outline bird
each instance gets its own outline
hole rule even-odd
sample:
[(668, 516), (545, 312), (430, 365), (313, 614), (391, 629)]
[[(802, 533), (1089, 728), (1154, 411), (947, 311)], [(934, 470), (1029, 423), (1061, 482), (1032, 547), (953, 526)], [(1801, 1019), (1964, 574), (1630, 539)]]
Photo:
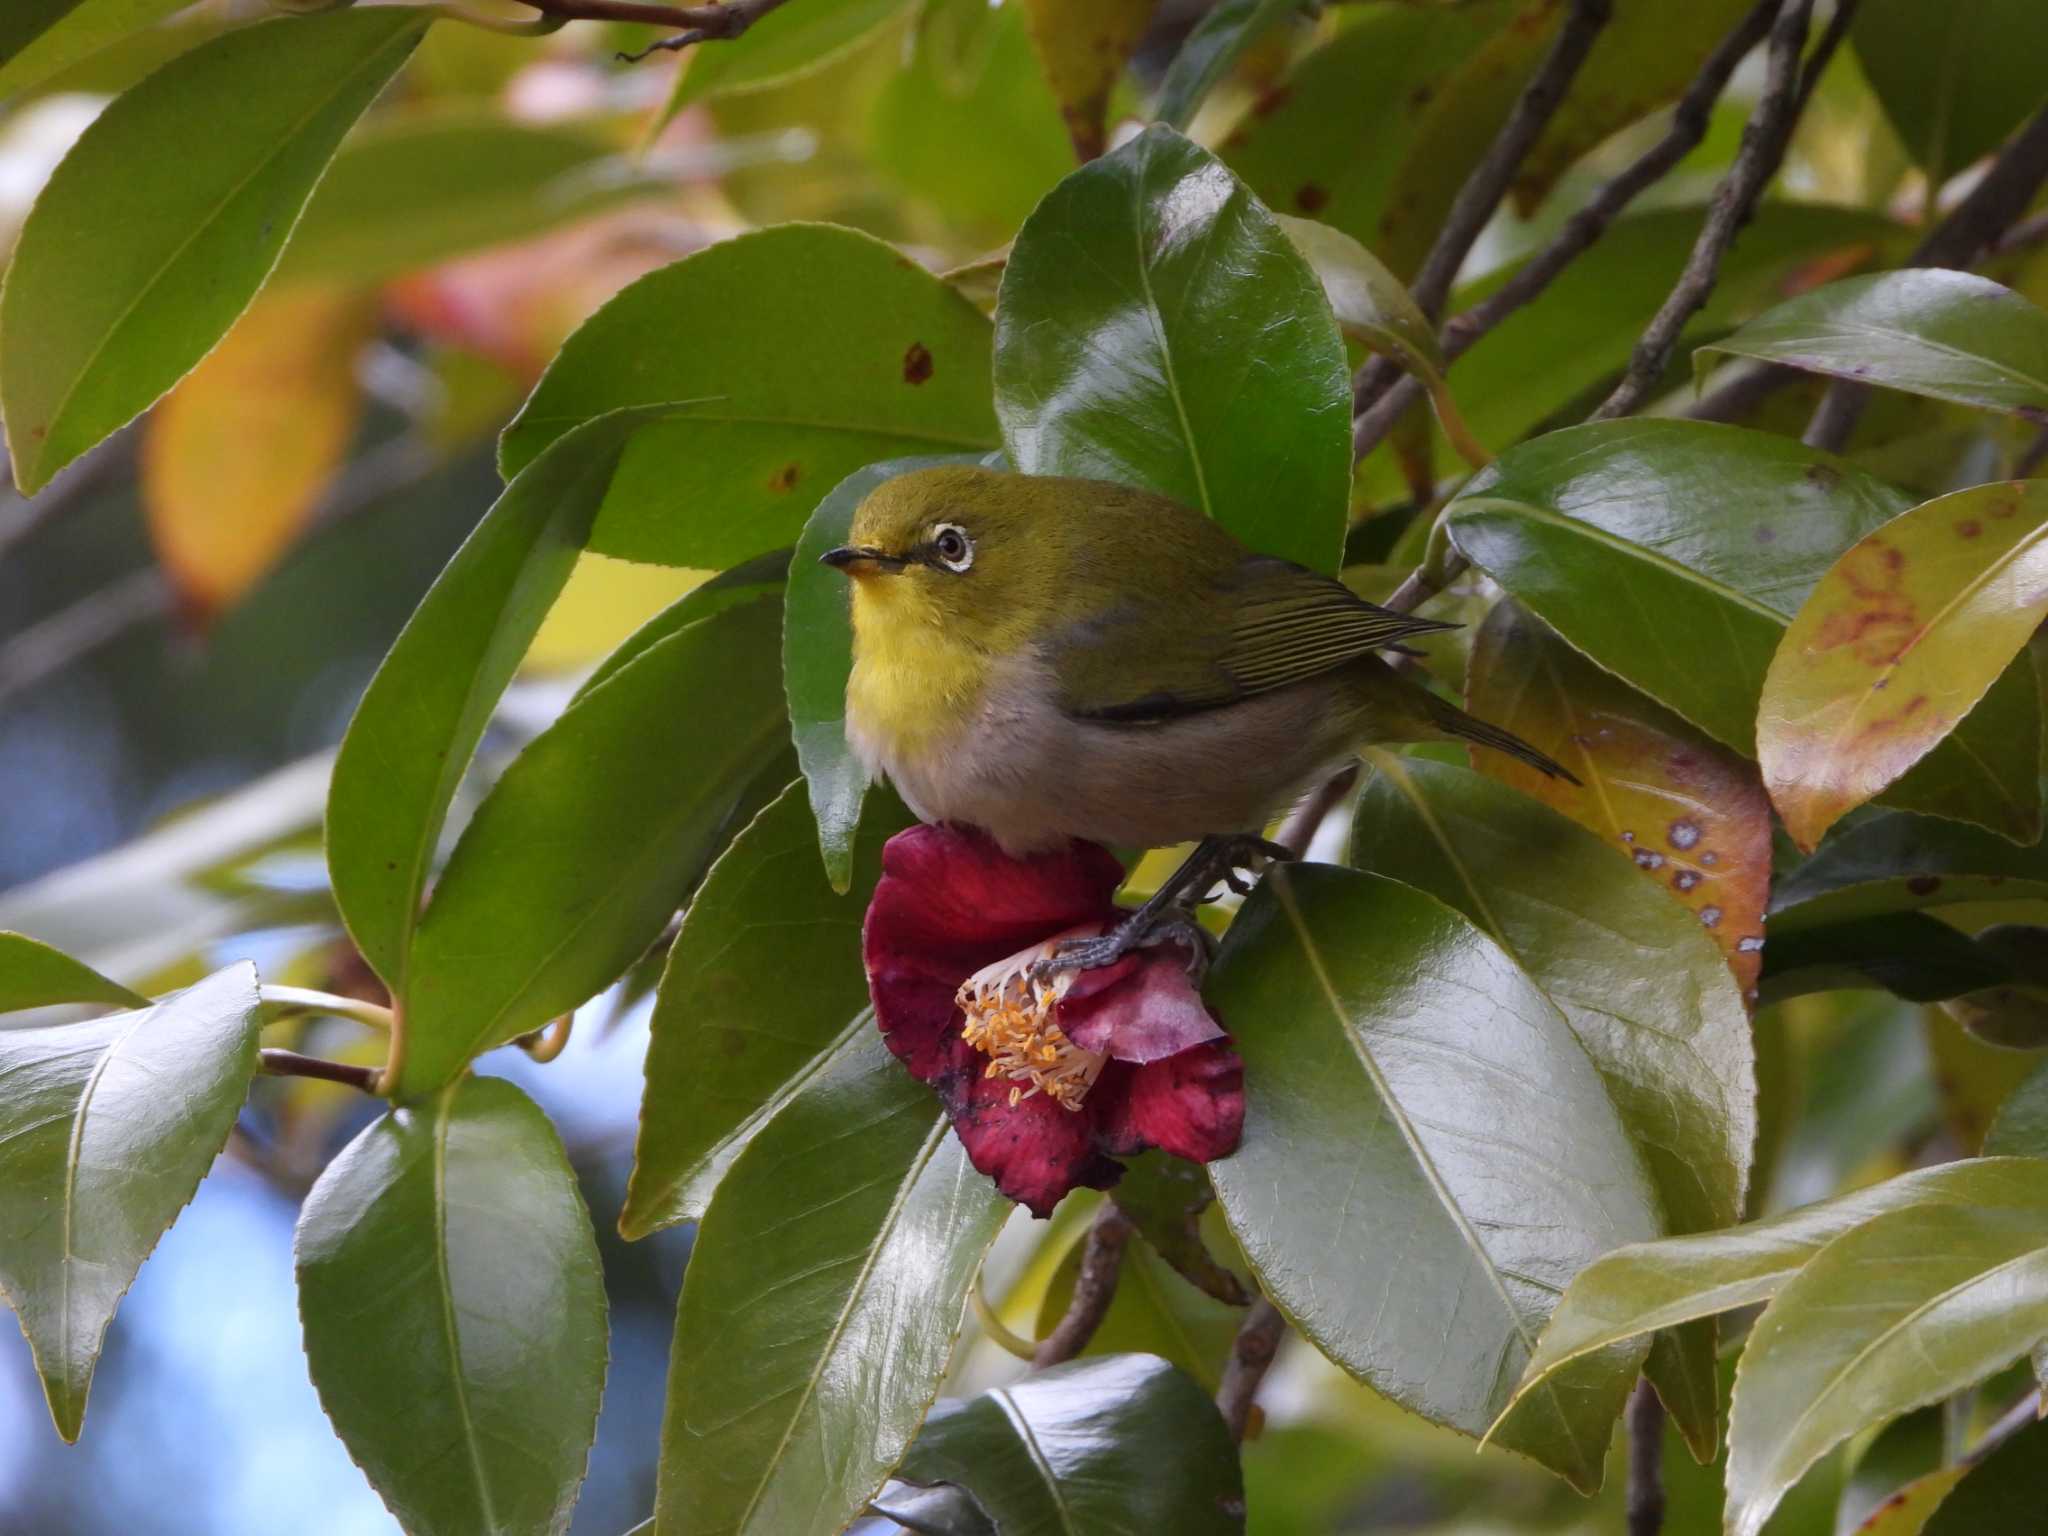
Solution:
[(1147, 489), (1097, 480), (953, 464), (911, 470), (883, 482), (855, 508), (845, 543), (819, 557), (851, 579), (853, 658), (845, 699), (847, 741), (871, 778), (886, 779), (920, 820), (977, 827), (1013, 857), (1031, 857), (1079, 839), (1132, 850), (1198, 842), (1183, 868), (1112, 936), (1071, 946), (1068, 964), (1101, 965), (1166, 933), (1190, 940), (1183, 909), (1237, 869), (1290, 854), (1259, 834), (1289, 806), (1374, 743), (1460, 741), (1495, 749), (1576, 784), (1565, 767), (1511, 733), (1472, 716), (1382, 658), (1411, 639), (1458, 626), (1373, 605), (1330, 576), (1250, 549), (1207, 514)]

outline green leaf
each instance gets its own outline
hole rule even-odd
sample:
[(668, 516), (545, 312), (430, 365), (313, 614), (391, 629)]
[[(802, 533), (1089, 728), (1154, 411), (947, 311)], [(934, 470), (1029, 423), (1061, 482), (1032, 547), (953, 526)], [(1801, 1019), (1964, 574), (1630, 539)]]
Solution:
[(691, 103), (718, 96), (764, 89), (794, 80), (823, 68), (859, 46), (862, 41), (906, 10), (909, 0), (806, 0), (805, 4), (769, 12), (737, 38), (693, 49), (662, 115), (663, 124)]
[(1869, 1516), (1854, 1528), (1854, 1536), (1923, 1536), (1930, 1518), (1970, 1469), (1960, 1464), (1926, 1472), (1893, 1491)]
[(388, 1112), (357, 1136), (322, 1173), (303, 1205), (294, 1243), (307, 1362), (323, 1405), (352, 1456), (405, 1530), (416, 1536), (469, 1536), (484, 1531), (561, 1533), (568, 1523), (593, 1436), (607, 1359), (606, 1302), (598, 1250), (571, 1166), (547, 1117), (523, 1093), (500, 1079), (464, 1077), (421, 1104)]
[(17, 4), (17, 14), (0, 21), (0, 98), (12, 96), (44, 82), (72, 65), (186, 7), (190, 0), (27, 0)]
[(1275, 215), (1282, 228), (1319, 277), (1342, 334), (1374, 350), (1385, 353), (1433, 383), (1441, 382), (1442, 358), (1436, 331), (1402, 283), (1358, 241), (1327, 224), (1286, 215)]
[(1770, 923), (1772, 935), (1807, 927), (1951, 903), (2048, 898), (2048, 847), (2040, 842), (2023, 846), (1952, 821), (1887, 811), (1837, 828), (1815, 853), (1778, 880), (1773, 890)]
[(783, 637), (783, 668), (792, 736), (808, 790), (827, 878), (834, 891), (845, 892), (851, 882), (856, 832), (869, 782), (869, 774), (848, 743), (845, 730), (846, 690), (853, 660), (849, 584), (843, 574), (820, 564), (822, 553), (846, 543), (854, 512), (872, 491), (897, 475), (936, 465), (980, 462), (978, 455), (894, 459), (857, 470), (826, 496), (803, 529), (792, 559)]
[[(2048, 1422), (2038, 1421), (2023, 1429), (1983, 1461), (1959, 1470), (1969, 1473), (1960, 1486), (1946, 1498), (1924, 1528), (1925, 1536), (1989, 1536), (1996, 1532), (2019, 1532), (2038, 1519), (2048, 1488)], [(1875, 1533), (1871, 1536), (1910, 1536), (1904, 1531)]]
[(1795, 928), (1782, 933), (1768, 923), (1764, 966), (1759, 989), (1763, 1007), (1811, 993), (1878, 986), (1901, 998), (1921, 1002), (1941, 1001), (2015, 980), (2010, 965), (1952, 926), (1921, 913), (1907, 910)]
[[(1223, 1303), (1197, 1289), (1174, 1270), (1146, 1240), (1134, 1237), (1125, 1248), (1116, 1289), (1106, 1314), (1082, 1351), (1082, 1358), (1135, 1353), (1159, 1356), (1192, 1378), (1209, 1394), (1217, 1390), (1237, 1332), (1245, 1317), (1243, 1306)], [(1048, 1337), (1071, 1303), (1086, 1244), (1078, 1240), (1070, 1246), (1047, 1287), (1036, 1321), (1037, 1337)]]
[(1564, 1295), (1516, 1392), (1518, 1398), (1574, 1360), (1655, 1330), (1770, 1300), (1824, 1247), (1882, 1214), (1946, 1206), (2048, 1214), (2048, 1162), (2027, 1158), (1980, 1158), (1918, 1170), (1851, 1193), (1727, 1231), (1667, 1239), (1616, 1250), (1584, 1269)]
[(1240, 1308), (1254, 1299), (1240, 1278), (1212, 1255), (1204, 1235), (1204, 1216), (1216, 1198), (1205, 1168), (1157, 1151), (1130, 1160), (1114, 1191), (1115, 1203), (1153, 1251), (1192, 1285), (1215, 1299)]
[[(272, 21), (228, 33), (182, 56), (118, 99), (86, 130), (43, 190), (20, 235), (0, 297), (0, 404), (17, 485), (27, 495), (158, 399), (218, 341), (260, 287), (342, 136), (409, 55), (432, 16), (409, 8), (378, 8)], [(233, 102), (232, 114), (191, 110), (194, 102)]]
[(230, 967), (152, 1006), (76, 1024), (0, 1030), (0, 1290), (17, 1312), (59, 1434), (75, 1442), (105, 1330), (141, 1264), (193, 1193), (227, 1139), (257, 1062), (258, 1000), (255, 969), (246, 963)]
[(1004, 274), (997, 311), (996, 405), (1011, 463), (1024, 473), (1079, 475), (1143, 486), (1207, 512), (1256, 550), (1334, 572), (1342, 552), (1348, 483), (1350, 394), (1342, 343), (1320, 283), (1274, 219), (1216, 159), (1169, 129), (1155, 127), (1068, 177), (1045, 198), (1018, 235)]
[(2019, 1356), (2048, 1333), (2048, 1212), (1980, 1209), (1944, 1204), (1886, 1212), (1830, 1244), (1778, 1293), (1756, 1324), (1739, 1364), (1731, 1413), (1725, 1527), (1731, 1536), (1756, 1536), (1786, 1489), (1829, 1449), (1860, 1430), (1963, 1389)]
[[(1443, 529), (1460, 550), (1585, 654), (1737, 751), (1754, 758), (1756, 705), (1771, 660), (1792, 616), (1841, 552), (1910, 506), (1910, 498), (1843, 461), (1771, 434), (1675, 419), (1598, 423), (1555, 432), (1510, 450), (1446, 508)], [(2038, 702), (2031, 678), (2015, 667), (1999, 680), (1964, 724), (1891, 791), (1888, 803), (1971, 821), (2028, 840), (2039, 833)]]
[[(1386, 880), (1326, 865), (1273, 870), (1232, 924), (1208, 994), (1220, 1020), (1237, 1029), (1248, 1094), (1242, 1147), (1209, 1169), (1231, 1226), (1269, 1295), (1325, 1354), (1414, 1413), (1476, 1436), (1494, 1422), (1558, 1294), (1585, 1263), (1657, 1229), (1656, 1201), (1595, 1068), (1547, 999), (1479, 928), (1426, 894)], [(1589, 1489), (1597, 1487), (1610, 1431), (1640, 1360), (1639, 1350), (1611, 1354), (1507, 1424), (1501, 1440)], [(1274, 1200), (1276, 1186), (1304, 1191), (1300, 1199)]]
[(1195, 1382), (1158, 1357), (1133, 1354), (1069, 1362), (961, 1402), (943, 1404), (933, 1412), (900, 1471), (906, 1481), (966, 1488), (1004, 1536), (1140, 1536), (1171, 1531), (1176, 1536), (1242, 1536), (1245, 1504), (1235, 1444), (1215, 1407)]
[(1221, 0), (1202, 17), (1179, 48), (1161, 86), (1154, 114), (1160, 122), (1184, 132), (1206, 96), (1231, 70), (1244, 53), (1287, 16), (1302, 9), (1302, 0)]
[(420, 112), (378, 120), (343, 146), (307, 206), (278, 267), (277, 280), (328, 279), (369, 282), (502, 242), (530, 239), (543, 231), (636, 197), (672, 190), (672, 183), (639, 170), (598, 136), (574, 127), (521, 124), (480, 109)]
[(0, 1013), (71, 1003), (103, 1003), (118, 1007), (148, 1008), (150, 999), (108, 978), (63, 952), (20, 933), (0, 931)]
[(1900, 515), (1847, 550), (1821, 580), (1786, 630), (1765, 680), (1759, 704), (1757, 743), (1764, 779), (1790, 837), (1809, 850), (1839, 817), (1884, 790), (1952, 733), (2019, 654), (2048, 611), (2048, 481), (2017, 481), (1974, 487), (1924, 503)]
[(2030, 0), (1955, 0), (1933, 7), (1920, 0), (1871, 0), (1858, 15), (1851, 36), (1867, 79), (1904, 144), (1937, 185), (1990, 151), (2044, 101), (2037, 61), (2048, 52), (2048, 14)]
[(648, 427), (633, 438), (598, 515), (589, 547), (622, 558), (716, 570), (794, 542), (819, 495), (861, 466), (898, 455), (992, 448), (997, 437), (989, 396), (990, 325), (969, 302), (889, 246), (851, 229), (792, 223), (740, 236), (660, 269), (623, 290), (570, 337), (501, 441), (500, 464), (508, 476), (524, 468), (546, 445), (585, 419), (617, 408), (674, 399), (707, 399), (685, 417)]
[(1984, 1143), (1983, 1152), (1986, 1157), (2005, 1156), (2026, 1156), (2048, 1159), (2048, 1061), (2044, 1063), (2009, 1096), (2000, 1108)]
[(336, 902), (362, 954), (397, 996), (405, 994), (420, 899), (449, 805), (499, 697), (572, 570), (629, 434), (661, 412), (655, 408), (613, 412), (570, 433), (514, 478), (435, 582), (386, 656), (357, 708), (335, 764), (325, 817), (328, 863)]
[(2038, 424), (2048, 424), (2048, 314), (2019, 294), (1985, 278), (1958, 271), (1916, 269), (1843, 279), (1790, 299), (1701, 350), (1734, 355), (1989, 410), (2013, 413)]
[(656, 1502), (660, 1536), (776, 1536), (844, 1528), (890, 1475), (936, 1395), (960, 1329), (969, 1286), (1011, 1207), (970, 1164), (929, 1091), (892, 1058), (877, 1031), (864, 1030), (857, 1045), (815, 1078), (745, 1147), (720, 1185), (699, 1227), (678, 1310)]
[(874, 1031), (861, 952), (862, 921), (879, 869), (882, 842), (908, 819), (886, 796), (871, 803), (864, 857), (849, 893), (834, 893), (818, 866), (813, 822), (801, 785), (791, 785), (732, 841), (691, 901), (663, 974), (645, 1066), (646, 1081), (634, 1166), (619, 1226), (633, 1240), (672, 1222), (700, 1218), (720, 1178), (755, 1135), (810, 1082)]
[(780, 602), (764, 597), (716, 613), (656, 643), (609, 681), (575, 702), (507, 767), (458, 841), (418, 928), (404, 1002), (407, 1036), (396, 1087), (399, 1098), (412, 1098), (445, 1084), (474, 1054), (518, 1036), (588, 999), (622, 972), (652, 942), (718, 848), (729, 812), (788, 739), (775, 673)]
[[(1353, 863), (1424, 890), (1465, 915), (1501, 947), (1566, 1020), (1597, 1068), (1625, 1132), (1641, 1155), (1662, 1209), (1661, 1231), (1672, 1234), (1716, 1230), (1740, 1220), (1757, 1127), (1755, 1064), (1745, 1004), (1717, 944), (1693, 914), (1645, 880), (1620, 852), (1573, 821), (1471, 769), (1376, 751), (1353, 825)], [(1703, 1460), (1712, 1460), (1718, 1413), (1712, 1332), (1691, 1329), (1652, 1360), (1660, 1390)]]

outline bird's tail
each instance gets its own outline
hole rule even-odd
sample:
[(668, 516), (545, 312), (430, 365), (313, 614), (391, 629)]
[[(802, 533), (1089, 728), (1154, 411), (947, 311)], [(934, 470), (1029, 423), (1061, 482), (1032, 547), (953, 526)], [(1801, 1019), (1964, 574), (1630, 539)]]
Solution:
[(1434, 723), (1448, 736), (1498, 750), (1534, 767), (1548, 775), (1577, 785), (1582, 782), (1564, 766), (1510, 732), (1481, 720), (1434, 694), (1427, 694), (1429, 713)]

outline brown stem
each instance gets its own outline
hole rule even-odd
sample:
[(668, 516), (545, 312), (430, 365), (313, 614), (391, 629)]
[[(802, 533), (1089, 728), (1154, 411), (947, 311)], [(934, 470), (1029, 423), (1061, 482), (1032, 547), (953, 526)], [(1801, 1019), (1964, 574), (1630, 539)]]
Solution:
[[(1611, 0), (1575, 0), (1548, 54), (1518, 98), (1506, 122), (1461, 187), (1432, 246), (1409, 288), (1414, 299), (1432, 322), (1439, 316), (1459, 268), (1504, 198), (1520, 168), (1561, 105), (1572, 82), (1611, 15)], [(1363, 414), (1399, 375), (1397, 367), (1383, 358), (1373, 358), (1362, 367), (1354, 383), (1354, 414)]]
[(1037, 1345), (1033, 1360), (1034, 1368), (1042, 1369), (1077, 1357), (1099, 1328), (1115, 1296), (1125, 1249), (1134, 1228), (1113, 1201), (1104, 1202), (1088, 1235), (1073, 1294), (1067, 1310), (1051, 1333)]
[(1253, 1303), (1236, 1336), (1217, 1395), (1217, 1405), (1235, 1440), (1243, 1440), (1259, 1388), (1272, 1363), (1286, 1329), (1286, 1321), (1271, 1301), (1262, 1296)]
[(2020, 455), (2015, 464), (2011, 479), (2030, 479), (2048, 460), (2048, 427), (2044, 427)]
[(374, 1095), (380, 1071), (378, 1067), (337, 1062), (276, 1048), (264, 1048), (259, 1053), (259, 1070), (267, 1075), (303, 1077), (338, 1083)]
[(1663, 1451), (1665, 1411), (1648, 1379), (1639, 1379), (1628, 1407), (1629, 1456), (1626, 1514), (1628, 1536), (1659, 1536), (1664, 1524), (1666, 1501), (1663, 1479)]
[[(2043, 108), (2006, 144), (1980, 182), (1920, 244), (1905, 264), (1910, 267), (1963, 268), (1991, 249), (2022, 214), (2048, 176), (2048, 108)], [(1808, 446), (1838, 452), (1846, 443), (1867, 403), (1869, 386), (1838, 381), (1831, 385), (1808, 425), (1804, 439)]]
[(1645, 401), (1664, 371), (1684, 327), (1705, 303), (1718, 277), (1722, 260), (1782, 161), (1789, 139), (1801, 87), (1800, 57), (1809, 27), (1813, 0), (1787, 0), (1769, 34), (1766, 87), (1744, 132), (1735, 163), (1716, 189), (1706, 220), (1677, 283), (1637, 344), (1622, 380), (1591, 419), (1604, 420), (1629, 415)]
[(619, 55), (627, 62), (635, 62), (658, 50), (675, 51), (706, 41), (736, 39), (763, 16), (781, 6), (787, 0), (742, 0), (681, 6), (644, 3), (640, 0), (521, 0), (544, 15), (561, 20), (603, 20), (639, 23), (675, 29), (675, 34), (654, 43), (636, 53)]

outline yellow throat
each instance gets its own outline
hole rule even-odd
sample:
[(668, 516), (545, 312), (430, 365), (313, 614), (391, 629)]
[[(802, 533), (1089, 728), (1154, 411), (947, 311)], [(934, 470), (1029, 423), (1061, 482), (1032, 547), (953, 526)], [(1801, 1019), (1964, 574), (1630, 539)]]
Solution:
[(884, 761), (910, 759), (931, 750), (970, 722), (981, 700), (993, 659), (972, 634), (962, 634), (915, 583), (885, 574), (857, 574), (851, 583), (854, 662), (847, 693), (849, 725), (866, 750)]

